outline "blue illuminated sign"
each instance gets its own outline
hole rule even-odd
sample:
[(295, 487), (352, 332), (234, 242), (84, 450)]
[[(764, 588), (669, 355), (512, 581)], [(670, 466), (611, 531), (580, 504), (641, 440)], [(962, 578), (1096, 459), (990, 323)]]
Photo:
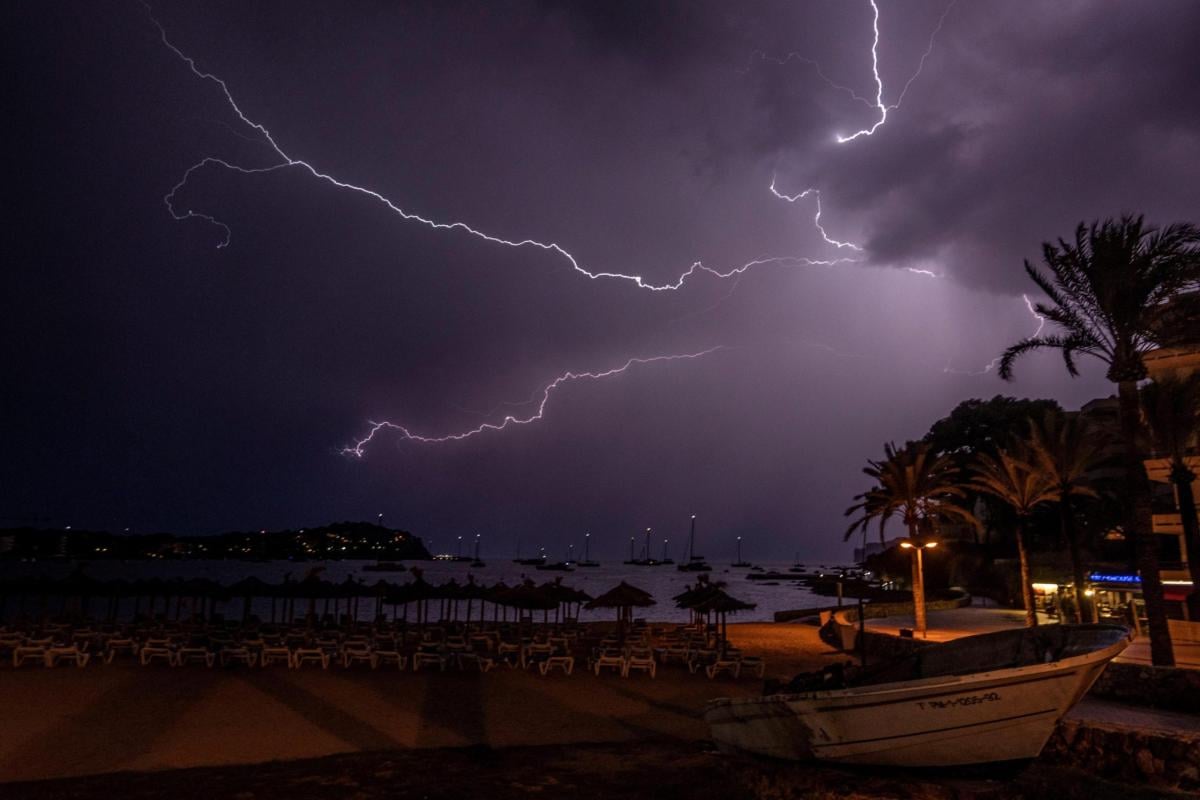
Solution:
[(1093, 582), (1106, 583), (1113, 583), (1136, 584), (1141, 583), (1140, 577), (1135, 574), (1119, 574), (1097, 573), (1094, 572), (1089, 574), (1088, 579)]

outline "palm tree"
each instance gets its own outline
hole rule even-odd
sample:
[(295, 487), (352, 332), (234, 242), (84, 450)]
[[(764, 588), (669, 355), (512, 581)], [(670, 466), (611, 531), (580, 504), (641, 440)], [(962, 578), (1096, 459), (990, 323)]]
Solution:
[(1027, 352), (1047, 348), (1060, 350), (1068, 373), (1077, 376), (1076, 356), (1089, 355), (1107, 363), (1107, 378), (1118, 385), (1124, 466), (1128, 498), (1126, 530), (1133, 536), (1148, 618), (1152, 660), (1155, 665), (1174, 665), (1174, 659), (1152, 527), (1149, 480), (1136, 445), (1141, 424), (1137, 384), (1148, 376), (1142, 354), (1161, 345), (1165, 337), (1161, 320), (1171, 299), (1200, 287), (1200, 229), (1180, 222), (1160, 229), (1146, 227), (1141, 216), (1078, 225), (1073, 242), (1044, 243), (1043, 256), (1048, 276), (1026, 261), (1024, 270), (1050, 301), (1036, 304), (1036, 312), (1062, 329), (1062, 333), (1032, 336), (1009, 347), (1001, 357), (999, 375), (1011, 380), (1014, 360)]
[(1076, 622), (1092, 621), (1090, 601), (1085, 592), (1086, 574), (1081, 554), (1080, 538), (1074, 517), (1074, 498), (1099, 498), (1098, 493), (1090, 486), (1090, 474), (1100, 465), (1104, 440), (1097, 430), (1078, 416), (1049, 412), (1040, 419), (1030, 419), (1028, 444), (1030, 461), (1049, 481), (1053, 490), (1052, 501), (1058, 504), (1061, 532), (1068, 545), (1073, 574)]
[(973, 477), (968, 486), (977, 491), (988, 494), (1009, 505), (1016, 515), (1015, 537), (1019, 554), (1021, 588), (1027, 626), (1032, 627), (1037, 625), (1036, 610), (1028, 551), (1025, 540), (1025, 530), (1029, 519), (1037, 507), (1055, 499), (1055, 488), (1048, 474), (1032, 465), (1029, 458), (1031, 454), (1023, 451), (1018, 441), (1018, 454), (1002, 449), (994, 456), (984, 453), (978, 454), (972, 468)]
[(1190, 442), (1200, 435), (1200, 372), (1184, 378), (1173, 376), (1160, 379), (1143, 387), (1142, 394), (1144, 417), (1156, 451), (1170, 460), (1169, 478), (1176, 490), (1193, 589), (1187, 600), (1190, 619), (1200, 620), (1200, 524), (1198, 524), (1196, 502), (1191, 486), (1197, 476), (1187, 463), (1187, 452)]
[[(960, 472), (950, 455), (932, 455), (929, 443), (911, 442), (899, 450), (894, 443), (885, 444), (885, 458), (881, 461), (869, 461), (863, 472), (876, 481), (877, 485), (854, 498), (857, 502), (845, 511), (846, 517), (856, 513), (862, 515), (847, 528), (844, 539), (848, 540), (857, 529), (865, 533), (871, 521), (878, 519), (881, 544), (885, 542), (886, 522), (897, 516), (908, 529), (910, 539), (918, 543), (922, 533), (933, 530), (941, 521), (961, 521), (975, 524), (974, 516), (956, 503), (967, 495), (958, 482)], [(923, 633), (926, 629), (926, 621), (923, 582), (914, 556), (912, 566), (915, 622), (917, 630)]]

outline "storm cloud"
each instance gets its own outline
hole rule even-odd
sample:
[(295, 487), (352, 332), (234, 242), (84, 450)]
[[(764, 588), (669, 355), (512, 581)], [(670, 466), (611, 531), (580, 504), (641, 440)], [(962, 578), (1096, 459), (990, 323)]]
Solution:
[[(199, 159), (212, 155), (253, 169), (279, 162), (257, 133), (238, 119), (215, 84), (199, 79), (165, 46), (141, 5), (45, 4), (6, 7), (5, 46), (16, 65), (6, 199), (10, 246), (2, 313), (4, 373), (0, 516), (99, 527), (195, 531), (297, 525), (377, 514), (435, 540), (471, 531), (506, 550), (519, 534), (565, 545), (587, 529), (615, 555), (634, 529), (680, 530), (695, 512), (715, 544), (743, 534), (761, 556), (841, 555), (841, 512), (864, 481), (858, 468), (888, 440), (916, 437), (961, 399), (1004, 392), (1056, 397), (1070, 407), (1109, 390), (1096, 369), (1071, 382), (1051, 358), (1029, 360), (1011, 385), (984, 368), (1007, 344), (1033, 331), (1021, 262), (1080, 221), (1137, 210), (1155, 221), (1196, 220), (1200, 205), (1199, 6), (1193, 3), (880, 2), (879, 67), (886, 105), (895, 103), (943, 21), (920, 74), (877, 132), (840, 145), (835, 139), (877, 120), (871, 69), (872, 9), (865, 2), (667, 3), (156, 4), (154, 11), (179, 47), (228, 84), (239, 104), (291, 155), (433, 221), (462, 222), (498, 238), (558, 243), (589, 273), (616, 272), (668, 284), (699, 261), (723, 273), (755, 259), (778, 259), (724, 280), (698, 271), (676, 292), (651, 292), (619, 279), (589, 279), (553, 250), (507, 246), (403, 220), (371, 197), (330, 186), (297, 167), (250, 175), (206, 166), (176, 193), (177, 208), (220, 219), (232, 236), (198, 218), (174, 222), (161, 199)], [(638, 366), (616, 379), (561, 387), (540, 423), (436, 447), (381, 436), (360, 460), (338, 454), (375, 420), (392, 419), (434, 436), (533, 410), (527, 400), (564, 370), (608, 370), (631, 357), (695, 351), (725, 345), (702, 360)], [(862, 245), (862, 252), (828, 245), (814, 225), (815, 194), (788, 204), (768, 190), (790, 195), (818, 188), (828, 237)]]

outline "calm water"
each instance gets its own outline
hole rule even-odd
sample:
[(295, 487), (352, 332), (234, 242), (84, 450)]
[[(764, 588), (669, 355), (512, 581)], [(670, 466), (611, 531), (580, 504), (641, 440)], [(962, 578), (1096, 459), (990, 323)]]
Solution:
[[(562, 577), (562, 583), (596, 596), (624, 580), (651, 593), (658, 604), (637, 614), (656, 621), (687, 621), (687, 612), (676, 608), (672, 598), (697, 580), (698, 573), (679, 572), (675, 566), (639, 567), (607, 562), (596, 568), (580, 568), (570, 573), (543, 571), (511, 563), (510, 559), (490, 560), (485, 568), (471, 568), (469, 564), (442, 561), (406, 562), (406, 566), (420, 566), (426, 580), (437, 585), (452, 578), (463, 584), (471, 574), (479, 584), (490, 585), (502, 580), (511, 587), (527, 577), (540, 584)], [(85, 574), (97, 579), (126, 578), (206, 578), (227, 585), (251, 575), (272, 584), (289, 577), (302, 580), (312, 568), (321, 568), (321, 578), (338, 583), (349, 576), (372, 583), (380, 579), (399, 584), (413, 578), (408, 572), (379, 573), (361, 571), (368, 562), (356, 561), (254, 563), (250, 562), (189, 560), (139, 562), (99, 561), (86, 565)], [(726, 582), (726, 591), (738, 599), (757, 604), (758, 608), (729, 617), (731, 621), (770, 621), (776, 611), (817, 606), (831, 603), (796, 584), (782, 581), (777, 586), (745, 579), (750, 569), (713, 561), (709, 580)], [(0, 577), (24, 575), (66, 576), (73, 568), (71, 564), (53, 562), (25, 563), (0, 562)], [(581, 612), (581, 620), (607, 620), (613, 615), (611, 611)], [(256, 600), (253, 611), (265, 619), (269, 613), (270, 601)], [(761, 562), (765, 570), (786, 572), (790, 562)], [(228, 614), (240, 613), (241, 600), (227, 603)], [(362, 615), (370, 614), (370, 603), (359, 603)], [(132, 608), (132, 600), (122, 606), (122, 613), (127, 615)], [(98, 601), (91, 609), (97, 614), (102, 606)], [(819, 565), (808, 565), (810, 571)]]

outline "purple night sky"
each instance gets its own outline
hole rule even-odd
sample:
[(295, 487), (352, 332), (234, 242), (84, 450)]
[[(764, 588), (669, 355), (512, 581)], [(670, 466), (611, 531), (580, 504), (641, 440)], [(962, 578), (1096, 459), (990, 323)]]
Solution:
[[(878, 60), (885, 106), (895, 103), (945, 17), (921, 72), (873, 135), (835, 141), (876, 122), (870, 0), (778, 3), (154, 3), (171, 43), (225, 82), (246, 117), (263, 125), (287, 155), (437, 223), (461, 222), (498, 239), (556, 243), (578, 261), (536, 246), (512, 247), (403, 219), (372, 197), (325, 183), (300, 166), (244, 174), (212, 165), (196, 170), (174, 196), (175, 210), (218, 218), (231, 233), (198, 217), (175, 222), (162, 197), (206, 156), (253, 170), (281, 164), (279, 152), (165, 44), (140, 3), (17, 3), (3, 7), (9, 70), (5, 291), (0, 292), (0, 523), (190, 532), (301, 526), (337, 519), (384, 519), (435, 541), (481, 532), (485, 551), (510, 554), (516, 537), (557, 547), (591, 532), (595, 554), (616, 556), (647, 525), (681, 542), (694, 512), (710, 557), (725, 558), (740, 534), (750, 558), (844, 557), (842, 511), (866, 482), (859, 469), (889, 441), (918, 437), (962, 399), (1007, 394), (1054, 397), (1069, 408), (1110, 391), (1095, 363), (1072, 381), (1053, 354), (1023, 360), (1011, 385), (982, 370), (1003, 348), (1037, 328), (1020, 294), (1031, 289), (1020, 264), (1081, 220), (1141, 211), (1153, 222), (1200, 221), (1200, 4), (1192, 2), (907, 2), (880, 0)], [(551, 393), (541, 422), (431, 445), (382, 430), (358, 458), (340, 453), (384, 419), (439, 437), (536, 411), (542, 388), (565, 371), (605, 372), (634, 359), (713, 349), (700, 359), (640, 364), (605, 380), (565, 382)], [(697, 261), (723, 274), (756, 259), (779, 259), (725, 278), (697, 269), (677, 291), (651, 291), (605, 272), (672, 284)], [(826, 234), (864, 249), (835, 248), (813, 224), (816, 194), (789, 203), (771, 191), (819, 190)]]

